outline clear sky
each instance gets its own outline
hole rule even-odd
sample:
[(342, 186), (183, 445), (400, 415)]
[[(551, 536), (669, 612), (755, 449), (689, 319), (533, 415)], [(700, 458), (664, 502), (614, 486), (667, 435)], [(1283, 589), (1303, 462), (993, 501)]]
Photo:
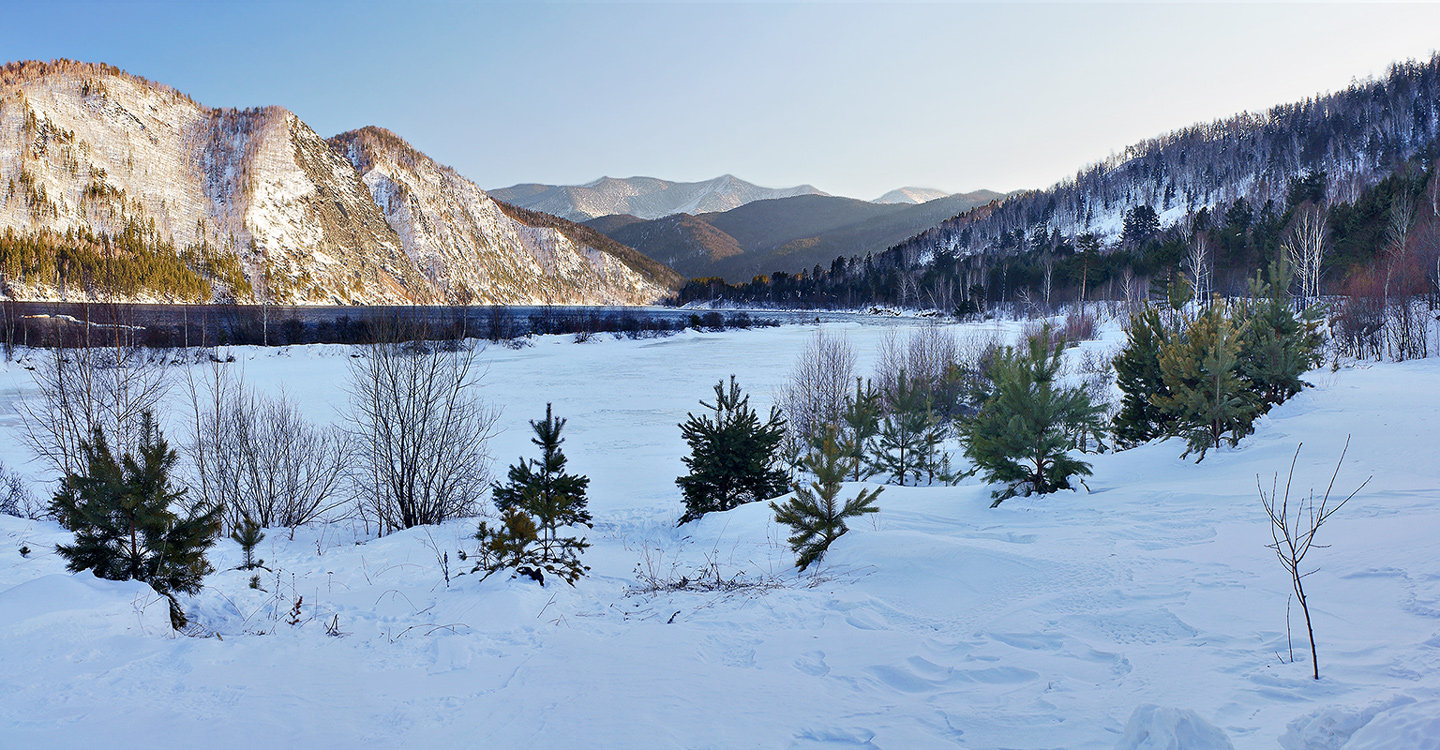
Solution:
[(1391, 61), (1429, 56), (1440, 44), (1440, 5), (1194, 5), (745, 3), (388, 3), (32, 2), (0, 0), (0, 59), (67, 58), (106, 62), (171, 85), (212, 106), (283, 105), (325, 136), (368, 124), (385, 126), (487, 188), (522, 182), (579, 183), (604, 175), (699, 180), (728, 172), (768, 187), (810, 183), (827, 192), (869, 198), (904, 184), (956, 190), (1044, 187), (1136, 140), (1189, 124), (1333, 90), (1385, 70)]

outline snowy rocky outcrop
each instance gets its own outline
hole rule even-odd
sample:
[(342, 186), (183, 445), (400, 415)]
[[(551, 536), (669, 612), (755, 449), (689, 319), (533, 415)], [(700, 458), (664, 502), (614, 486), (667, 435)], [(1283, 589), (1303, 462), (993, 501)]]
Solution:
[[(243, 110), (206, 108), (178, 91), (101, 64), (17, 62), (0, 68), (0, 231), (115, 234), (128, 226), (143, 228), (154, 241), (237, 256), (255, 291), (276, 302), (311, 303), (652, 302), (665, 294), (670, 278), (649, 282), (613, 256), (579, 245), (555, 252), (564, 242), (556, 238), (538, 252), (524, 243), (521, 229), (503, 218), (485, 195), (458, 175), (429, 163), (418, 172), (362, 174), (349, 159), (287, 109), (276, 107)], [(588, 265), (568, 258), (557, 266), (544, 263), (568, 252), (593, 259)], [(403, 207), (400, 186), (424, 199)]]
[(566, 302), (644, 304), (666, 295), (667, 270), (657, 264), (635, 267), (605, 249), (561, 226), (531, 226), (505, 212), (483, 190), (451, 169), (436, 163), (389, 131), (372, 127), (337, 135), (329, 142), (360, 174), (389, 225), (401, 239), (408, 257), (440, 294), (451, 300), (527, 304)]

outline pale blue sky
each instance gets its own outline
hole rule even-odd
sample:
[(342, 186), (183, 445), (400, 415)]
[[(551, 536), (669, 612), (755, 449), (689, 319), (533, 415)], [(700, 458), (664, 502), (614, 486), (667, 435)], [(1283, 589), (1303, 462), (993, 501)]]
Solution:
[(1192, 123), (1332, 90), (1383, 71), (1392, 60), (1428, 56), (1440, 43), (1440, 5), (1042, 5), (809, 3), (353, 3), (65, 2), (4, 2), (0, 59), (66, 57), (106, 62), (166, 83), (211, 106), (285, 105), (325, 136), (367, 124), (385, 126), (487, 188), (523, 182), (579, 183), (604, 175), (697, 180), (728, 172), (769, 187), (809, 182), (826, 191), (869, 199), (902, 184), (954, 189), (1043, 187), (1136, 140)]

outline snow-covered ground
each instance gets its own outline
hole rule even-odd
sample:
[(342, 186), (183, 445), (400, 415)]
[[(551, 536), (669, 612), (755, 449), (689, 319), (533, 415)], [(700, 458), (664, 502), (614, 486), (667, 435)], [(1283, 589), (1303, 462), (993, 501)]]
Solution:
[[(1198, 463), (1181, 460), (1178, 440), (1095, 457), (1088, 489), (990, 506), (989, 489), (972, 479), (956, 487), (884, 489), (880, 508), (836, 543), (816, 574), (799, 575), (768, 508), (759, 503), (676, 529), (683, 444), (677, 426), (717, 380), (732, 373), (764, 405), (813, 328), (783, 328), (577, 344), (555, 336), (526, 349), (489, 348), (484, 393), (505, 408), (495, 471), (531, 451), (526, 420), (542, 417), (548, 400), (564, 418), (571, 469), (591, 476), (591, 574), (575, 588), (465, 575), (456, 551), (473, 548), (471, 520), (368, 539), (344, 522), (269, 534), (261, 546), (263, 591), (249, 588), (234, 542), (221, 541), (210, 556), (218, 569), (186, 609), (218, 638), (176, 637), (147, 587), (68, 575), (52, 548), (67, 536), (53, 524), (0, 517), (0, 745), (4, 747), (118, 746), (765, 747), (833, 744), (890, 747), (1215, 747), (1300, 748), (1438, 747), (1440, 740), (1440, 467), (1433, 457), (1440, 429), (1440, 360), (1351, 367), (1311, 374), (1316, 386), (1262, 418), (1255, 435)], [(1284, 470), (1302, 440), (1296, 483), (1323, 489), (1348, 434), (1353, 443), (1336, 485), (1347, 492), (1373, 473), (1373, 482), (1324, 527), (1307, 587), (1312, 600), (1323, 680), (1312, 681), (1299, 610), (1292, 613), (1297, 662), (1286, 659), (1287, 578), (1273, 557), (1255, 480)], [(347, 348), (236, 349), (249, 384), (294, 394), (315, 419), (332, 419), (342, 402)], [(644, 593), (646, 574), (677, 578), (704, 570), (752, 584), (729, 592)], [(848, 333), (867, 371), (884, 330), (925, 324), (905, 319), (830, 326)], [(11, 467), (26, 460), (9, 407), (0, 418), (0, 458)], [(29, 392), (28, 373), (12, 363), (0, 373), (0, 398), (9, 403)], [(303, 597), (299, 625), (286, 624), (296, 597)], [(448, 553), (452, 576), (448, 587), (436, 552)], [(1085, 348), (1117, 347), (1115, 331)]]

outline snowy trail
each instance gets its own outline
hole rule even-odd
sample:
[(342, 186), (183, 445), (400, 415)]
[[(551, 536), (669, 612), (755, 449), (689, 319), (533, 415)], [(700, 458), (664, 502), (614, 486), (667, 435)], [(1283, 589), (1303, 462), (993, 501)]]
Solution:
[[(1275, 410), (1242, 445), (1193, 464), (1175, 441), (1095, 457), (1090, 489), (989, 507), (989, 491), (974, 480), (947, 488), (885, 488), (877, 515), (837, 542), (818, 576), (798, 576), (768, 509), (759, 503), (675, 529), (683, 445), (676, 426), (718, 379), (733, 374), (765, 406), (811, 329), (787, 328), (581, 344), (549, 339), (527, 350), (489, 349), (485, 391), (506, 409), (495, 448), (497, 471), (529, 449), (526, 420), (541, 416), (547, 399), (568, 419), (566, 451), (574, 470), (591, 476), (591, 575), (575, 589), (460, 576), (447, 589), (433, 551), (469, 548), (470, 520), (362, 542), (343, 524), (269, 534), (259, 553), (273, 569), (260, 592), (248, 588), (236, 545), (223, 541), (212, 557), (219, 571), (188, 606), (224, 640), (167, 637), (162, 608), (138, 608), (134, 586), (66, 576), (52, 546), (66, 536), (52, 525), (0, 518), (0, 614), (0, 651), (0, 745), (76, 746), (104, 740), (161, 746), (352, 745), (706, 747), (855, 745), (885, 747), (1114, 747), (1134, 709), (1145, 703), (1188, 709), (1226, 732), (1236, 747), (1342, 747), (1440, 747), (1440, 659), (1440, 467), (1432, 460), (1440, 417), (1440, 360), (1312, 373), (1316, 387)], [(1375, 481), (1327, 526), (1312, 587), (1323, 680), (1309, 680), (1308, 649), (1295, 611), (1297, 663), (1284, 663), (1287, 580), (1272, 556), (1254, 482), (1284, 469), (1303, 438), (1296, 482), (1305, 488), (1327, 481), (1348, 432), (1353, 444), (1336, 486), (1347, 491), (1372, 473)], [(315, 347), (265, 352), (237, 350), (252, 386), (288, 389), (316, 419), (331, 419), (343, 400), (345, 349)], [(732, 593), (638, 594), (637, 567), (688, 574), (713, 562), (726, 576), (742, 572), (777, 585)], [(883, 325), (844, 326), (868, 371)], [(12, 365), (0, 375), (3, 397), (25, 391), (26, 372)], [(282, 622), (295, 594), (304, 597), (304, 621), (294, 628)], [(6, 440), (0, 456), (11, 466), (25, 458), (22, 447)], [(332, 615), (345, 636), (325, 636)]]

